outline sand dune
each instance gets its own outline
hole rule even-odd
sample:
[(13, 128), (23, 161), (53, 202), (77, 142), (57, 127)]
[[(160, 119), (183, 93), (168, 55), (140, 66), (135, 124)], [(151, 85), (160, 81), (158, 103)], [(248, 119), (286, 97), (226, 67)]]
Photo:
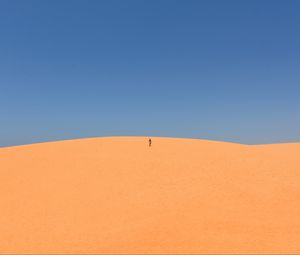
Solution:
[(229, 143), (187, 139), (153, 138), (153, 146), (149, 149), (146, 137), (116, 137), (73, 140), (4, 148), (0, 149), (0, 253), (184, 253), (300, 253), (300, 143), (288, 144), (249, 146)]

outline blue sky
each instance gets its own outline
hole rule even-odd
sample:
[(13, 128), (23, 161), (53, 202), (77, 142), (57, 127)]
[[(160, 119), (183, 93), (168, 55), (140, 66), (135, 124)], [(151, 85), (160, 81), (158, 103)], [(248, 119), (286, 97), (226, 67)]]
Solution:
[(300, 1), (174, 1), (155, 0), (119, 1), (71, 1), (45, 0), (27, 1), (1, 0), (0, 5), (0, 146), (5, 146), (84, 137), (126, 135), (187, 137), (229, 141), (252, 144), (261, 143), (300, 142)]

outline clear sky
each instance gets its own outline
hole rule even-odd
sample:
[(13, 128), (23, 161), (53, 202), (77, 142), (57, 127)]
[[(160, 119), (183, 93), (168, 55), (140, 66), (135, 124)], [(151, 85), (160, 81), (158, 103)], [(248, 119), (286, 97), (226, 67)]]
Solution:
[(230, 141), (253, 144), (257, 143), (300, 142), (300, 1), (253, 1), (198, 1), (130, 0), (110, 1), (12, 0), (0, 0), (0, 146), (4, 146), (83, 137), (126, 135), (187, 137)]

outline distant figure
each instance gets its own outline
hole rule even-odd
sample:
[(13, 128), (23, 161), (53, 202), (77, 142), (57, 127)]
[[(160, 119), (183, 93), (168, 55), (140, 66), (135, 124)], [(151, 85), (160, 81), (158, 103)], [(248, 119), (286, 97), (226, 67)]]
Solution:
[(152, 141), (150, 137), (149, 140), (149, 147), (151, 147)]

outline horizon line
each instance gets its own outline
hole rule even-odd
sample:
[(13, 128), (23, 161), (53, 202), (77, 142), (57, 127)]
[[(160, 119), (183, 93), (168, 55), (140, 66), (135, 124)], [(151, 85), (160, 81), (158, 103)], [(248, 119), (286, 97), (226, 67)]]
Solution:
[(153, 136), (133, 135), (115, 135), (111, 136), (99, 136), (83, 137), (73, 138), (57, 139), (42, 141), (40, 141), (32, 143), (28, 143), (12, 145), (4, 146), (0, 146), (0, 149), (15, 147), (28, 146), (41, 144), (50, 143), (55, 143), (80, 140), (103, 138), (151, 138), (170, 139), (178, 139), (191, 140), (206, 141), (217, 142), (233, 144), (247, 146), (255, 146), (274, 145), (295, 144), (300, 143), (300, 141), (290, 142), (265, 143), (257, 143), (253, 144), (236, 142), (224, 140), (220, 140), (203, 138), (182, 137), (166, 136)]

